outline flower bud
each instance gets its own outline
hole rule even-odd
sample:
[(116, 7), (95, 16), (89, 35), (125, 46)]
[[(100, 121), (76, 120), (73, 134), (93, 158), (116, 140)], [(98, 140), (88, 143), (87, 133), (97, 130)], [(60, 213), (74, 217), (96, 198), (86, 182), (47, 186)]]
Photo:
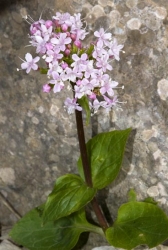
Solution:
[(54, 23), (50, 20), (48, 20), (45, 22), (45, 26), (48, 28), (50, 28), (53, 24)]
[(75, 35), (77, 34), (71, 34), (71, 38), (74, 42), (75, 41), (77, 36)]
[(70, 33), (70, 32), (66, 32), (68, 38), (69, 37), (71, 36)]
[(71, 49), (72, 45), (71, 47), (71, 44), (68, 44), (67, 47), (69, 49)]
[(77, 39), (74, 43), (76, 47), (77, 47), (81, 49), (82, 45), (81, 47), (81, 42), (78, 40)]
[(61, 27), (62, 31), (66, 32), (68, 30), (68, 26), (66, 24), (62, 24)]
[(67, 57), (70, 53), (71, 53), (69, 49), (66, 49), (64, 52)]
[(57, 20), (53, 20), (53, 22), (56, 27), (60, 27), (59, 21)]

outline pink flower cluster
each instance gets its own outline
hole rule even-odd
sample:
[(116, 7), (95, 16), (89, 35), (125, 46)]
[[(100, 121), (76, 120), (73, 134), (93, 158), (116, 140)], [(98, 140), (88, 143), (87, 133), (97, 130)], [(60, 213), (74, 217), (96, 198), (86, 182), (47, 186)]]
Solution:
[[(118, 45), (116, 38), (112, 39), (111, 33), (106, 33), (103, 28), (94, 32), (95, 40), (97, 40), (85, 48), (82, 44), (82, 40), (84, 40), (87, 34), (86, 30), (82, 28), (81, 16), (79, 13), (72, 16), (68, 13), (62, 13), (57, 12), (55, 16), (53, 16), (52, 20), (40, 20), (32, 23), (30, 29), (30, 44), (36, 48), (36, 52), (39, 56), (33, 58), (31, 54), (27, 53), (25, 57), (25, 61), (21, 64), (21, 68), (26, 70), (28, 74), (31, 69), (35, 70), (39, 69), (41, 73), (45, 73), (48, 77), (48, 81), (43, 87), (43, 92), (50, 92), (52, 89), (55, 94), (63, 90), (68, 80), (74, 93), (74, 98), (72, 99), (68, 97), (65, 101), (65, 105), (67, 109), (68, 113), (73, 113), (75, 109), (82, 110), (82, 107), (78, 104), (78, 100), (85, 96), (87, 97), (91, 109), (94, 113), (101, 107), (110, 110), (118, 101), (113, 89), (119, 84), (117, 82), (112, 80), (107, 72), (109, 70), (113, 70), (109, 60), (115, 59), (119, 61), (119, 53), (123, 46), (124, 45)], [(44, 61), (45, 59), (46, 68), (39, 68), (37, 64), (41, 57)], [(98, 100), (98, 96), (101, 96), (101, 101)]]

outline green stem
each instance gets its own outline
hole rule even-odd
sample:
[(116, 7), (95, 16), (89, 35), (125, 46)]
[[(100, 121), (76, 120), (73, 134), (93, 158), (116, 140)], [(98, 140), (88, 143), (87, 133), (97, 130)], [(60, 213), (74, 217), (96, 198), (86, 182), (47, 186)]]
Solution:
[[(86, 182), (89, 187), (93, 187), (91, 173), (91, 169), (89, 161), (87, 154), (87, 152), (85, 140), (84, 129), (83, 124), (82, 113), (81, 111), (75, 110), (76, 120), (78, 137), (80, 150), (82, 162), (85, 179)], [(91, 202), (93, 209), (96, 215), (100, 225), (104, 231), (108, 228), (108, 226), (104, 216), (100, 208), (96, 199), (96, 197), (95, 196)]]

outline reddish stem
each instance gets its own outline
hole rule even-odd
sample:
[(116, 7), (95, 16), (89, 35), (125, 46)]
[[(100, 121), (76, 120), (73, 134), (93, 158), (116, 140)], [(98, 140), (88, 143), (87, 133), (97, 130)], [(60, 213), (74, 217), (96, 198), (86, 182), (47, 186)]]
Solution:
[[(91, 169), (87, 153), (86, 145), (85, 140), (84, 129), (83, 125), (82, 112), (77, 110), (75, 110), (76, 120), (78, 137), (80, 150), (82, 162), (85, 179), (86, 182), (89, 187), (93, 187), (91, 173)], [(100, 225), (104, 231), (108, 228), (108, 226), (104, 216), (100, 208), (96, 199), (96, 197), (95, 196), (91, 202), (93, 209), (96, 215)]]

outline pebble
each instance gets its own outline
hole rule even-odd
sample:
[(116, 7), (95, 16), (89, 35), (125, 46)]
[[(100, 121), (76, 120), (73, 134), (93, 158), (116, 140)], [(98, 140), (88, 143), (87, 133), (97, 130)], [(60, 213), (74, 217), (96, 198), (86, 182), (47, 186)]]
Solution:
[(159, 191), (157, 186), (150, 186), (152, 187), (148, 188), (147, 193), (149, 196), (154, 197), (158, 196), (159, 195)]
[(128, 0), (126, 1), (126, 5), (128, 8), (132, 8), (136, 6), (138, 2), (138, 0)]
[(110, 28), (112, 28), (116, 26), (116, 25), (119, 21), (121, 17), (120, 11), (119, 13), (117, 10), (113, 10), (109, 13), (109, 17), (111, 20)]
[(155, 9), (155, 13), (156, 17), (161, 19), (165, 19), (167, 15), (167, 11), (166, 8), (162, 7), (156, 7)]
[(139, 30), (141, 26), (141, 21), (137, 18), (134, 18), (130, 19), (127, 23), (127, 27), (131, 30)]
[(93, 13), (95, 17), (98, 18), (101, 16), (105, 15), (105, 13), (103, 7), (102, 7), (99, 5), (95, 5), (92, 9), (92, 15)]
[(2, 184), (10, 185), (14, 185), (15, 181), (15, 173), (13, 168), (6, 167), (8, 168), (0, 168), (0, 183), (2, 180)]
[(106, 7), (108, 4), (108, 0), (98, 0), (98, 4), (99, 4), (104, 7)]
[(56, 116), (59, 111), (59, 107), (56, 105), (52, 104), (50, 109), (50, 113), (52, 116)]
[(14, 245), (10, 242), (7, 240), (3, 240), (1, 244), (0, 242), (0, 250), (20, 250), (20, 248)]
[(157, 87), (157, 91), (162, 101), (163, 99), (165, 101), (168, 97), (168, 80), (166, 79), (162, 79), (158, 82)]
[(39, 125), (39, 120), (35, 117), (32, 117), (32, 122), (37, 125), (38, 123)]
[(147, 141), (151, 139), (152, 137), (156, 137), (157, 133), (158, 132), (152, 129), (150, 130), (144, 130), (142, 133), (142, 137), (143, 141)]
[(161, 182), (160, 181), (157, 185), (157, 186), (159, 190), (160, 195), (163, 196), (168, 196), (168, 195), (165, 188)]

